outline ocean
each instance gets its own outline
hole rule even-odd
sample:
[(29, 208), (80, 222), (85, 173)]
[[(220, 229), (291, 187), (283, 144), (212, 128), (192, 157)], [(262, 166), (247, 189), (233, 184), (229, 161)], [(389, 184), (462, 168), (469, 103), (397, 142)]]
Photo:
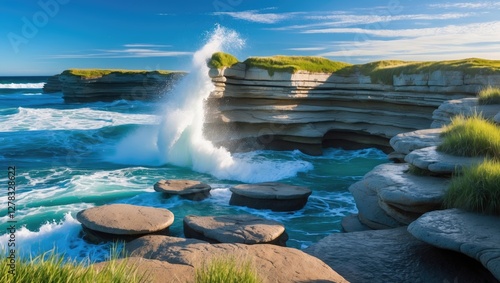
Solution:
[[(237, 35), (227, 31), (216, 31), (203, 47), (193, 55), (192, 70), (162, 101), (153, 102), (120, 100), (112, 102), (64, 103), (62, 93), (42, 94), (42, 87), (48, 77), (0, 77), (0, 171), (0, 184), (3, 191), (0, 195), (0, 221), (2, 229), (0, 233), (0, 247), (6, 249), (10, 235), (6, 230), (12, 220), (16, 221), (16, 249), (21, 255), (33, 255), (54, 249), (68, 259), (102, 261), (109, 254), (110, 244), (93, 245), (86, 242), (80, 236), (81, 228), (75, 214), (83, 209), (104, 204), (121, 203), (166, 208), (174, 212), (175, 220), (170, 229), (171, 235), (183, 237), (182, 220), (185, 215), (214, 215), (247, 213), (279, 221), (284, 224), (289, 235), (288, 246), (303, 249), (332, 233), (341, 232), (341, 217), (357, 212), (354, 201), (347, 188), (378, 164), (389, 162), (383, 152), (373, 148), (358, 150), (326, 149), (323, 156), (310, 156), (297, 151), (280, 151), (262, 150), (243, 153), (230, 153), (223, 148), (217, 148), (203, 138), (203, 101), (213, 88), (205, 61), (212, 53), (238, 41)], [(230, 187), (236, 184), (261, 182), (274, 181), (309, 187), (313, 192), (304, 208), (295, 212), (273, 212), (229, 205)], [(198, 180), (212, 185), (211, 197), (198, 203), (176, 197), (166, 198), (152, 189), (157, 180), (178, 178)], [(8, 218), (8, 166), (16, 167), (16, 194), (14, 219)]]

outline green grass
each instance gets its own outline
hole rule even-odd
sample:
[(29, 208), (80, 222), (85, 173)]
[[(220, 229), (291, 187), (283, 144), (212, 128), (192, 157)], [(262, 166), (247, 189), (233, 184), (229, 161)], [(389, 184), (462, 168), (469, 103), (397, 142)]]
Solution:
[(62, 75), (69, 75), (76, 76), (84, 78), (97, 78), (111, 74), (116, 75), (121, 75), (142, 74), (154, 74), (167, 75), (173, 73), (172, 71), (160, 70), (151, 71), (143, 70), (134, 70), (112, 69), (70, 69), (62, 72)]
[(254, 67), (267, 70), (271, 77), (276, 72), (282, 72), (295, 73), (300, 70), (312, 72), (332, 73), (352, 65), (347, 63), (332, 61), (322, 57), (300, 56), (274, 56), (270, 57), (251, 57), (244, 61), (248, 68)]
[(83, 262), (65, 262), (62, 256), (58, 255), (53, 251), (30, 258), (16, 258), (15, 269), (15, 276), (9, 273), (10, 266), (8, 265), (10, 260), (3, 256), (0, 260), (1, 267), (0, 282), (9, 282), (26, 283), (41, 282), (60, 283), (65, 282), (70, 283), (74, 282), (91, 283), (106, 283), (110, 282), (117, 283), (129, 283), (142, 282), (143, 278), (137, 274), (137, 268), (131, 268), (126, 261), (117, 262), (117, 258), (113, 257), (105, 267), (99, 270), (87, 265)]
[(195, 276), (195, 283), (218, 283), (222, 282), (227, 283), (253, 283), (262, 282), (253, 269), (250, 261), (240, 261), (233, 258), (216, 258), (196, 271)]
[(213, 53), (211, 58), (208, 62), (208, 66), (212, 68), (216, 68), (219, 69), (225, 67), (230, 67), (235, 64), (239, 62), (237, 58), (234, 56), (230, 54), (221, 52), (215, 52), (217, 53)]
[(444, 197), (444, 206), (447, 208), (458, 208), (470, 211), (496, 215), (500, 215), (500, 165), (499, 161), (494, 161), (488, 160), (480, 164), (463, 170), (461, 175), (453, 177), (448, 190)]
[[(354, 65), (343, 62), (333, 61), (322, 57), (300, 56), (284, 56), (279, 55), (267, 57), (251, 57), (244, 61), (248, 68), (254, 67), (267, 70), (271, 76), (276, 72), (282, 72), (295, 73), (300, 70), (314, 72), (336, 73), (338, 75), (347, 76), (359, 73), (370, 77), (373, 83), (393, 84), (393, 76), (397, 76), (403, 74), (427, 74), (437, 71), (461, 71), (469, 75), (477, 75), (500, 74), (500, 60), (491, 60), (476, 58), (470, 58), (458, 60), (438, 61), (427, 61), (429, 62), (415, 61), (386, 60)], [(222, 58), (214, 58), (208, 63), (214, 66), (230, 66), (238, 61), (235, 57), (229, 54), (223, 53), (217, 54)]]
[(438, 150), (450, 154), (460, 156), (467, 156), (471, 157), (476, 156), (487, 156), (494, 159), (500, 160), (500, 127), (477, 114), (471, 117), (457, 116), (453, 118), (451, 124), (446, 126), (442, 134), (443, 142), (438, 146)]
[(500, 104), (500, 88), (496, 87), (493, 87), (489, 86), (489, 87), (482, 89), (478, 94), (478, 103), (482, 105), (496, 104)]

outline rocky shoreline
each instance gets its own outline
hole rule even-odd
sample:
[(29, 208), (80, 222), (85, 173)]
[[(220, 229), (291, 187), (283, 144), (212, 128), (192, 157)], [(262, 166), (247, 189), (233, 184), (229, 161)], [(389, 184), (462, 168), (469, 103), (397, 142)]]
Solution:
[[(138, 264), (140, 269), (152, 271), (155, 282), (163, 282), (166, 276), (161, 269), (171, 270), (171, 275), (185, 283), (193, 280), (194, 268), (203, 265), (202, 259), (212, 259), (222, 255), (251, 258), (265, 282), (500, 282), (500, 217), (468, 212), (458, 209), (442, 209), (443, 199), (452, 175), (464, 168), (484, 161), (482, 157), (457, 157), (437, 151), (436, 147), (441, 143), (441, 127), (449, 123), (452, 116), (479, 113), (500, 124), (500, 105), (479, 105), (475, 96), (478, 90), (487, 85), (500, 86), (500, 75), (472, 75), (465, 71), (435, 71), (427, 73), (394, 75), (390, 85), (359, 73), (343, 76), (333, 74), (299, 71), (295, 73), (277, 72), (271, 75), (267, 70), (247, 67), (243, 62), (230, 67), (209, 70), (216, 89), (208, 99), (205, 132), (208, 138), (235, 151), (263, 148), (280, 149), (298, 149), (310, 154), (320, 154), (324, 146), (379, 147), (390, 153), (390, 158), (397, 162), (378, 166), (349, 188), (360, 213), (345, 218), (342, 224), (346, 233), (335, 233), (302, 251), (285, 247), (286, 227), (265, 219), (247, 219), (241, 216), (195, 216), (184, 219), (185, 234), (194, 239), (168, 237), (168, 221), (162, 218), (151, 231), (138, 233), (126, 240), (131, 264)], [(154, 187), (159, 193), (189, 196), (194, 201), (210, 196), (210, 188), (195, 182), (198, 187), (164, 188), (168, 181)], [(92, 82), (63, 77), (57, 79), (67, 91), (76, 99), (98, 97), (90, 95)], [(287, 202), (290, 192), (279, 196), (268, 191), (260, 194), (256, 202), (265, 203), (270, 199)], [(303, 191), (298, 205), (293, 205), (293, 210), (302, 208), (311, 192)], [(84, 230), (102, 226), (80, 217)], [(265, 232), (274, 236), (257, 240), (251, 237)], [(143, 208), (122, 208), (123, 215)], [(423, 170), (427, 174), (417, 175), (410, 170)], [(113, 234), (107, 227), (96, 232)], [(124, 99), (111, 96), (104, 96), (108, 99)], [(136, 219), (134, 223), (149, 222), (144, 220)], [(270, 210), (275, 204), (266, 204)], [(145, 219), (157, 219), (147, 215)], [(107, 212), (99, 215), (114, 215)]]

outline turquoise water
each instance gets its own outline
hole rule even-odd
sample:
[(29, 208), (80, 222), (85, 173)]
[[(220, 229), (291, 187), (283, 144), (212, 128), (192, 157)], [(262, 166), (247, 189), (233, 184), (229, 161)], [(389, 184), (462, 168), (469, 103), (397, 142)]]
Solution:
[[(117, 161), (117, 147), (136, 133), (157, 128), (161, 122), (160, 112), (169, 101), (159, 102), (118, 101), (106, 103), (64, 103), (61, 93), (51, 94), (41, 94), (41, 88), (27, 89), (42, 79), (27, 81), (25, 77), (22, 83), (4, 92), (0, 91), (0, 163), (5, 173), (0, 175), (0, 182), (5, 191), (0, 198), (0, 222), (3, 228), (7, 226), (7, 166), (15, 166), (17, 174), (16, 220), (18, 229), (16, 235), (17, 247), (22, 251), (36, 253), (54, 248), (72, 258), (81, 258), (89, 256), (94, 260), (102, 260), (109, 247), (105, 245), (96, 246), (84, 242), (79, 235), (81, 228), (75, 217), (77, 211), (94, 206), (113, 203), (123, 203), (168, 208), (175, 214), (175, 220), (170, 232), (175, 236), (182, 236), (182, 219), (186, 214), (205, 215), (215, 215), (239, 213), (248, 213), (280, 221), (285, 224), (290, 237), (287, 245), (298, 248), (304, 248), (331, 233), (339, 232), (341, 217), (357, 211), (353, 199), (347, 190), (348, 186), (359, 179), (376, 165), (387, 162), (386, 155), (375, 149), (349, 151), (338, 149), (326, 149), (324, 156), (314, 157), (303, 154), (298, 151), (256, 151), (247, 153), (233, 154), (232, 158), (244, 163), (253, 175), (232, 178), (216, 178), (218, 174), (202, 173), (189, 167), (169, 165), (126, 164), (123, 160)], [(313, 191), (305, 208), (296, 212), (276, 212), (229, 206), (230, 190), (231, 185), (249, 181), (268, 181), (272, 180), (296, 185), (309, 186)], [(210, 184), (213, 188), (211, 198), (197, 203), (175, 197), (166, 199), (153, 190), (154, 183), (165, 178), (181, 178), (199, 180)], [(0, 246), (5, 247), (9, 234), (0, 235)], [(7, 79), (16, 84), (17, 78), (4, 78), (0, 87), (5, 87)]]

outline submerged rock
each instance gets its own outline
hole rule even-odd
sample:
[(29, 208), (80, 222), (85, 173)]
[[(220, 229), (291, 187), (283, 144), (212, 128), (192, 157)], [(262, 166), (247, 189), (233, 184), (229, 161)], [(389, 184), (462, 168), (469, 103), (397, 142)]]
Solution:
[(312, 191), (306, 187), (289, 185), (287, 184), (272, 182), (266, 182), (268, 183), (245, 184), (235, 186), (230, 189), (232, 193), (230, 201), (231, 205), (245, 206), (258, 209), (270, 209), (274, 211), (290, 211), (299, 210), (303, 208), (307, 202), (309, 195), (311, 195)]
[(222, 243), (264, 244), (262, 243), (275, 244), (285, 246), (288, 236), (285, 231), (284, 225), (279, 222), (245, 214), (243, 215), (231, 215), (209, 216), (195, 216), (189, 215), (184, 218), (184, 233), (187, 238), (195, 238), (211, 242)]
[(448, 282), (498, 282), (481, 264), (462, 254), (437, 248), (427, 244), (415, 238), (406, 231), (406, 227), (393, 229), (331, 234), (303, 251), (322, 260), (347, 280), (351, 282), (370, 282), (374, 283), (403, 282), (439, 283)]
[(414, 222), (408, 227), (408, 231), (417, 238), (427, 243), (437, 247), (451, 250), (462, 253), (475, 259), (480, 262), (500, 281), (500, 217), (468, 212), (457, 209), (450, 209), (448, 210), (434, 211), (425, 214)]
[(190, 180), (177, 179), (173, 180), (161, 180), (157, 182), (154, 186), (155, 191), (164, 193), (166, 195), (178, 195), (184, 198), (192, 200), (202, 200), (210, 196), (211, 187), (207, 184), (198, 181)]
[(87, 235), (87, 239), (93, 242), (100, 242), (120, 238), (126, 240), (130, 240), (146, 234), (167, 234), (169, 226), (174, 222), (174, 215), (169, 210), (165, 209), (123, 204), (110, 204), (91, 208), (80, 211), (76, 216), (77, 220), (81, 223)]
[(145, 236), (129, 243), (126, 247), (127, 252), (134, 256), (165, 261), (174, 264), (182, 264), (199, 268), (216, 259), (236, 259), (237, 263), (243, 264), (248, 261), (257, 275), (265, 282), (347, 282), (345, 279), (320, 260), (297, 249), (265, 244), (256, 245), (234, 244), (211, 244), (198, 240), (174, 238), (166, 236)]

